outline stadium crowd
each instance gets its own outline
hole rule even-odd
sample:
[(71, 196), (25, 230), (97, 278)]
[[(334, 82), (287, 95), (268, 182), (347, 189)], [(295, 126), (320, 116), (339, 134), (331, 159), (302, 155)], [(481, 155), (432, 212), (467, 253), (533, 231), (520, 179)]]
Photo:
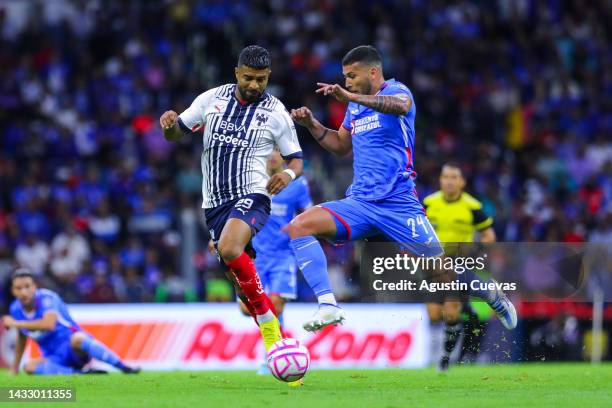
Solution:
[[(186, 284), (178, 269), (181, 235), (177, 221), (182, 209), (193, 208), (201, 214), (200, 141), (198, 137), (167, 144), (156, 120), (168, 107), (180, 112), (203, 90), (232, 81), (237, 52), (251, 42), (267, 47), (274, 57), (270, 90), (290, 108), (308, 105), (323, 122), (338, 128), (346, 109), (336, 101), (314, 95), (316, 81), (342, 83), (340, 60), (345, 52), (358, 44), (371, 43), (382, 52), (386, 77), (395, 77), (411, 87), (418, 110), (415, 161), (421, 198), (437, 189), (439, 167), (449, 159), (462, 165), (469, 183), (468, 190), (482, 201), (500, 241), (612, 242), (612, 48), (610, 43), (612, 12), (606, 2), (501, 0), (487, 2), (426, 0), (365, 2), (344, 0), (252, 1), (76, 1), (66, 0), (19, 2), (0, 0), (0, 270), (7, 270), (16, 263), (30, 267), (46, 285), (59, 291), (67, 302), (115, 302), (225, 300), (233, 299), (213, 256), (206, 251), (206, 228), (200, 228), (199, 250), (193, 258), (202, 282), (196, 289)], [(351, 160), (332, 157), (300, 130), (314, 202), (342, 197), (352, 175)], [(336, 253), (329, 272), (341, 298), (357, 297), (352, 247), (325, 248)]]

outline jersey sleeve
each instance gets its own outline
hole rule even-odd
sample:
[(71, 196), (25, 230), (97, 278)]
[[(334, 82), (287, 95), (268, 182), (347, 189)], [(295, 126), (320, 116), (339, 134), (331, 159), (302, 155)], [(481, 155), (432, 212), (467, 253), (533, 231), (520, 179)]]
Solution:
[(51, 294), (43, 294), (40, 299), (40, 308), (43, 315), (47, 312), (51, 311), (59, 313), (60, 305), (60, 301), (59, 297)]
[(485, 214), (485, 212), (480, 208), (472, 210), (473, 218), (473, 224), (474, 228), (478, 231), (482, 231), (492, 226), (493, 223), (493, 219)]
[(298, 202), (297, 208), (301, 210), (305, 210), (313, 205), (312, 199), (310, 193), (308, 182), (304, 176), (295, 181), (300, 183), (300, 189), (298, 197)]
[(414, 101), (411, 92), (406, 85), (398, 82), (395, 82), (386, 89), (384, 91), (382, 94), (388, 96), (393, 96), (397, 97), (401, 99), (407, 103), (410, 102), (410, 111), (412, 111), (415, 107)]
[(206, 123), (205, 115), (203, 114), (206, 107), (210, 102), (211, 94), (212, 96), (215, 90), (210, 90), (203, 93), (198, 96), (187, 109), (180, 114), (178, 119), (178, 123), (182, 131), (186, 134), (193, 133), (201, 129)]
[(347, 107), (344, 119), (343, 118), (342, 127), (343, 127), (350, 132), (351, 132), (353, 128), (352, 121), (352, 115), (350, 112), (350, 103)]
[(299, 143), (295, 127), (291, 118), (284, 108), (281, 110), (274, 111), (275, 122), (271, 130), (273, 134), (275, 142), (279, 149), (283, 159), (287, 160), (295, 158), (303, 158), (302, 150)]

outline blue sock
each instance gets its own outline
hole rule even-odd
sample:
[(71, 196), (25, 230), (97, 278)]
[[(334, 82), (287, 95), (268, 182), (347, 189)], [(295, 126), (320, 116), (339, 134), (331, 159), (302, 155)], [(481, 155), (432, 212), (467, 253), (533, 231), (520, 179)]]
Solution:
[(80, 371), (73, 368), (55, 363), (48, 360), (44, 360), (44, 361), (38, 364), (35, 369), (34, 374), (41, 375), (68, 375), (73, 374), (80, 373)]
[[(494, 298), (494, 293), (487, 289), (480, 289), (479, 284), (480, 283), (485, 282), (476, 274), (472, 270), (467, 270), (460, 274), (457, 273), (457, 278), (460, 282), (468, 284), (468, 294), (479, 298), (488, 302), (491, 302)], [(473, 281), (478, 283), (474, 284), (478, 289), (473, 289), (471, 285)]]
[(333, 294), (327, 271), (327, 261), (320, 243), (312, 235), (291, 240), (290, 245), (298, 263), (298, 265), (306, 281), (317, 297), (327, 294)]
[(279, 323), (282, 329), (284, 326), (284, 320), (283, 315), (282, 313), (277, 316), (277, 317), (279, 321)]
[(81, 348), (90, 356), (98, 360), (109, 364), (121, 370), (125, 369), (126, 367), (117, 355), (111, 350), (93, 337), (87, 336), (83, 342)]

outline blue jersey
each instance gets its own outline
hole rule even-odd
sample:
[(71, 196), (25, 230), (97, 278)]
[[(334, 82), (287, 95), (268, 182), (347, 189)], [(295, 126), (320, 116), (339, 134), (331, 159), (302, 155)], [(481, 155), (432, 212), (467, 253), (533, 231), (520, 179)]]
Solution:
[(401, 116), (381, 113), (362, 105), (354, 103), (349, 103), (342, 126), (351, 132), (354, 158), (353, 167), (354, 173), (353, 183), (347, 192), (347, 196), (368, 201), (378, 200), (411, 191), (414, 185), (413, 180), (415, 176), (413, 165), (413, 157), (415, 134), (414, 122), (416, 113), (416, 107), (410, 91), (405, 85), (393, 79), (385, 81), (377, 96), (405, 95), (413, 101), (410, 111), (405, 115)]
[(37, 289), (34, 298), (34, 310), (30, 312), (26, 312), (19, 300), (13, 301), (10, 307), (10, 314), (14, 319), (22, 321), (29, 321), (42, 319), (44, 314), (49, 311), (55, 312), (58, 317), (55, 329), (50, 331), (33, 331), (25, 329), (20, 329), (21, 333), (29, 337), (38, 343), (42, 352), (45, 357), (53, 354), (64, 342), (69, 342), (72, 334), (81, 330), (80, 326), (72, 319), (68, 312), (66, 305), (56, 293), (47, 289)]
[(289, 236), (281, 230), (283, 226), (287, 225), (294, 217), (298, 210), (306, 209), (312, 205), (312, 201), (309, 190), (307, 180), (303, 177), (301, 177), (292, 182), (283, 190), (272, 198), (271, 203), (271, 210), (269, 218), (265, 226), (253, 239), (253, 245), (257, 253), (273, 253), (279, 251), (291, 251), (289, 245), (290, 241)]

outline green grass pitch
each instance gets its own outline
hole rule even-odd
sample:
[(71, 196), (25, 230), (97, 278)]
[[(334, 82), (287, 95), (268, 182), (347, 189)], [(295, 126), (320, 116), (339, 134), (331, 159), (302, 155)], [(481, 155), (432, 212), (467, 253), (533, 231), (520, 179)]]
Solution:
[(169, 372), (145, 372), (139, 375), (129, 376), (118, 374), (63, 377), (35, 377), (21, 374), (15, 378), (4, 371), (0, 372), (0, 387), (73, 387), (76, 391), (77, 402), (29, 403), (12, 404), (0, 402), (0, 406), (71, 407), (101, 407), (105, 408), (126, 407), (288, 407), (292, 408), (307, 407), (351, 407), (535, 407), (612, 407), (612, 363), (595, 366), (587, 364), (519, 364), (484, 366), (455, 366), (446, 374), (439, 374), (434, 369), (414, 370), (314, 370), (305, 377), (306, 385), (300, 388), (291, 388), (269, 376), (259, 376), (249, 371)]

